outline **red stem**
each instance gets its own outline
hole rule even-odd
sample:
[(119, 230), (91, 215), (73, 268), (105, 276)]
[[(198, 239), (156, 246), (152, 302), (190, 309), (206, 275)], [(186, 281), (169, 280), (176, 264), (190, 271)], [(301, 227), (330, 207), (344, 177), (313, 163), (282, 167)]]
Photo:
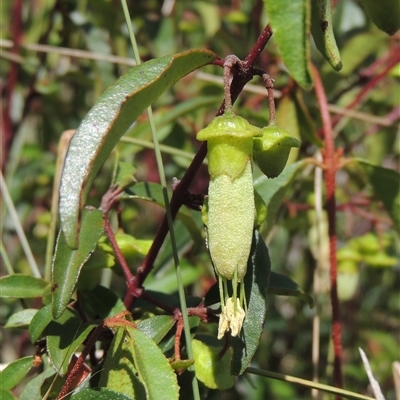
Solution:
[[(328, 109), (328, 103), (323, 85), (317, 69), (313, 64), (312, 69), (315, 87), (315, 91), (321, 114), (325, 147), (323, 153), (325, 168), (326, 202), (326, 208), (328, 216), (329, 229), (330, 257), (330, 281), (331, 287), (330, 291), (332, 310), (332, 338), (334, 350), (334, 366), (333, 377), (334, 385), (339, 388), (343, 387), (342, 370), (341, 325), (339, 300), (337, 290), (337, 269), (336, 246), (336, 208), (335, 189), (336, 185), (335, 178), (337, 166), (337, 162), (335, 152), (335, 147), (330, 116)], [(340, 400), (340, 395), (336, 397)]]
[[(135, 277), (127, 283), (129, 289), (125, 297), (124, 302), (127, 309), (131, 309), (136, 298), (140, 296), (142, 286), (146, 278), (151, 271), (156, 258), (163, 243), (168, 233), (168, 222), (165, 216), (157, 232), (151, 247), (146, 257), (138, 269)], [(243, 62), (247, 67), (234, 77), (231, 86), (231, 98), (233, 104), (247, 82), (253, 78), (252, 68), (257, 59), (272, 35), (273, 34), (268, 24)], [(205, 141), (200, 147), (191, 164), (178, 184), (173, 192), (170, 204), (172, 217), (175, 218), (176, 214), (183, 203), (184, 194), (188, 189), (203, 161), (207, 153), (207, 146)], [(216, 115), (222, 115), (226, 106), (222, 103)]]

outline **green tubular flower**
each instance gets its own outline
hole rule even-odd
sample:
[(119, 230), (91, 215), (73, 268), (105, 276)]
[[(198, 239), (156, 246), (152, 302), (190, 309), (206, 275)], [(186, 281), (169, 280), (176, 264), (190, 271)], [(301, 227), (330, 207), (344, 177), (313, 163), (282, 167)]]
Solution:
[[(230, 328), (235, 337), (240, 331), (244, 316), (242, 305), (244, 301), (244, 289), (241, 283), (247, 269), (247, 262), (250, 252), (254, 222), (255, 210), (252, 168), (253, 136), (261, 136), (260, 129), (251, 125), (244, 119), (231, 113), (216, 118), (196, 135), (199, 141), (207, 141), (210, 179), (208, 197), (208, 217), (207, 230), (209, 251), (220, 283), (220, 292), (222, 313), (220, 318), (219, 339)], [(228, 297), (226, 280), (232, 280), (233, 292), (233, 299)], [(237, 296), (237, 286), (240, 282), (240, 302)]]
[(269, 178), (275, 178), (283, 171), (289, 156), (290, 151), (292, 147), (299, 147), (300, 143), (296, 138), (292, 137), (285, 130), (274, 125), (262, 128), (262, 137), (254, 138), (253, 144), (254, 158), (263, 173)]

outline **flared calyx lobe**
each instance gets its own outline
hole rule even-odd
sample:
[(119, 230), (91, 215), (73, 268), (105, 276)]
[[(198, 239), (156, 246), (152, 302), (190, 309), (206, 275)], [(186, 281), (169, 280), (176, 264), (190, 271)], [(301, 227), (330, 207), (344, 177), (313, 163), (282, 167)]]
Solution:
[(221, 116), (215, 117), (207, 127), (198, 132), (197, 137), (198, 141), (207, 141), (208, 151), (209, 173), (212, 178), (224, 174), (234, 179), (243, 171), (248, 161), (252, 159), (252, 142), (253, 137), (262, 135), (260, 128), (253, 126), (245, 119), (232, 113), (228, 113)]
[(287, 162), (291, 148), (294, 147), (299, 147), (300, 143), (296, 138), (290, 136), (288, 132), (283, 129), (273, 125), (271, 125), (262, 129), (262, 136), (254, 138), (253, 145), (253, 150), (254, 158), (263, 173), (270, 178), (275, 178), (282, 172)]

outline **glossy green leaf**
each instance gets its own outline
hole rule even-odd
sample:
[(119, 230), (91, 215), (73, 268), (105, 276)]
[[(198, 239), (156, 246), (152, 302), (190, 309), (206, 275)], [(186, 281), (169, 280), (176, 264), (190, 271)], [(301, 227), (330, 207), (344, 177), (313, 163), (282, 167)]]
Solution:
[(285, 168), (281, 174), (276, 179), (269, 179), (264, 176), (256, 179), (254, 183), (255, 188), (264, 201), (267, 207), (267, 217), (265, 231), (269, 231), (272, 227), (275, 221), (276, 216), (282, 203), (282, 201), (287, 191), (292, 184), (297, 173), (301, 169), (305, 166), (305, 162), (301, 160)]
[(165, 91), (185, 75), (194, 70), (212, 62), (217, 57), (214, 53), (204, 50), (191, 50), (183, 53), (172, 55), (149, 61), (133, 68), (100, 96), (95, 105), (84, 119), (71, 141), (64, 167), (60, 189), (60, 213), (61, 227), (66, 239), (66, 243), (73, 248), (78, 248), (78, 227), (79, 215), (84, 205), (88, 192), (97, 173), (117, 142), (139, 115)]
[(6, 323), (5, 328), (27, 328), (30, 323), (31, 323), (32, 319), (38, 311), (37, 309), (25, 309), (15, 313), (10, 316)]
[(53, 319), (52, 312), (52, 305), (48, 304), (40, 309), (35, 315), (32, 320), (29, 326), (28, 331), (30, 338), (32, 343), (34, 343), (41, 338), (43, 333), (45, 329), (52, 320)]
[(82, 220), (82, 226), (80, 232), (79, 246), (76, 250), (72, 250), (68, 245), (66, 241), (65, 236), (60, 233), (58, 237), (52, 269), (52, 294), (53, 314), (54, 318), (58, 318), (63, 312), (67, 306), (75, 289), (81, 269), (94, 250), (103, 232), (104, 221), (103, 220), (103, 213), (99, 210), (94, 209), (90, 210), (85, 210)]
[(272, 271), (271, 273), (269, 286), (268, 291), (268, 295), (277, 295), (292, 296), (297, 297), (308, 303), (311, 309), (314, 307), (314, 301), (312, 296), (302, 290), (293, 280), (286, 276)]
[(338, 71), (342, 68), (342, 64), (339, 51), (336, 42), (333, 30), (331, 6), (331, 0), (311, 0), (312, 19), (311, 30), (315, 43), (318, 49), (335, 71)]
[(18, 298), (22, 299), (27, 298), (43, 297), (45, 289), (49, 284), (45, 280), (31, 276), (22, 274), (13, 274), (15, 275), (10, 275), (0, 278), (0, 297), (7, 298), (7, 297)]
[[(135, 185), (130, 191), (131, 195), (124, 195), (124, 198), (137, 199), (153, 202), (157, 204), (162, 207), (165, 207), (164, 199), (161, 185), (156, 183), (146, 182), (142, 182)], [(200, 229), (194, 220), (189, 210), (185, 208), (181, 208), (178, 213), (177, 217), (185, 226), (189, 232), (192, 238), (195, 243), (202, 243), (203, 239), (202, 234)]]
[(113, 316), (121, 312), (126, 310), (122, 300), (111, 290), (103, 286), (97, 285), (93, 290), (89, 291), (83, 291), (80, 293), (82, 298), (82, 305), (87, 313), (88, 313), (94, 317), (99, 317), (103, 319)]
[(108, 389), (117, 391), (127, 396), (132, 399), (146, 399), (146, 393), (144, 385), (139, 376), (138, 375), (131, 346), (132, 340), (124, 328), (117, 329), (111, 345), (107, 353), (107, 355), (101, 374), (99, 384), (100, 387), (105, 387)]
[(172, 328), (176, 322), (172, 316), (164, 315), (159, 315), (151, 318), (148, 318), (137, 323), (137, 328), (143, 332), (157, 344), (159, 343)]
[[(226, 351), (221, 358), (220, 354), (223, 349), (223, 344), (214, 337), (207, 337), (208, 341), (206, 342), (201, 340), (195, 339), (192, 341), (193, 355), (195, 362), (195, 371), (197, 379), (204, 383), (205, 386), (211, 389), (226, 390), (230, 388), (234, 385), (235, 379), (230, 372), (230, 352)], [(212, 339), (216, 339), (214, 343), (209, 343)], [(198, 338), (204, 338), (204, 336)]]
[(280, 50), (283, 60), (291, 75), (299, 84), (305, 88), (309, 88), (312, 84), (312, 80), (309, 68), (310, 53), (308, 37), (310, 29), (310, 0), (264, 0), (270, 22), (274, 36)]
[(268, 289), (271, 266), (268, 249), (258, 231), (254, 230), (252, 246), (248, 264), (248, 269), (244, 279), (245, 291), (247, 303), (247, 310), (246, 315), (240, 335), (236, 337), (231, 337), (232, 349), (232, 356), (231, 373), (234, 375), (241, 375), (250, 363), (258, 347), (262, 332), (263, 332), (266, 315), (266, 294)]
[(66, 374), (72, 357), (73, 355), (86, 339), (90, 332), (97, 325), (93, 323), (83, 323), (77, 312), (69, 308), (67, 308), (63, 314), (57, 319), (50, 322), (46, 329), (46, 337), (48, 354), (54, 367), (62, 377)]
[(393, 170), (374, 165), (365, 160), (360, 159), (356, 159), (356, 161), (367, 177), (374, 190), (375, 196), (380, 200), (381, 200), (386, 210), (391, 217), (394, 223), (395, 229), (400, 233), (400, 174)]
[(71, 397), (71, 400), (132, 400), (132, 397), (126, 395), (122, 393), (106, 388), (91, 389), (87, 388), (80, 391), (76, 394)]
[(149, 399), (158, 399), (165, 398), (170, 400), (179, 399), (179, 388), (176, 375), (162, 352), (155, 342), (144, 333), (137, 329), (128, 328), (129, 334), (131, 338), (131, 348), (133, 352), (135, 363), (139, 376), (143, 382)]
[(7, 365), (7, 366), (4, 370), (0, 372), (0, 376), (1, 388), (4, 390), (9, 390), (13, 388), (21, 382), (22, 380), (28, 373), (32, 367), (33, 356), (27, 356), (29, 357), (24, 357), (13, 362)]

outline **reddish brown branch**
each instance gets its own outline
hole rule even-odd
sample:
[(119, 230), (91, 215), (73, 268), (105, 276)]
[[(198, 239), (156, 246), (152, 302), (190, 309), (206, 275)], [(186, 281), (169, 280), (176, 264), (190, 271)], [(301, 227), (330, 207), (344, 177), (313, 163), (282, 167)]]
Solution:
[(326, 208), (328, 216), (329, 229), (330, 257), (330, 279), (331, 287), (330, 291), (332, 310), (332, 338), (334, 350), (334, 363), (333, 380), (336, 387), (342, 388), (343, 384), (342, 373), (342, 357), (340, 307), (337, 289), (337, 269), (336, 246), (336, 205), (335, 190), (336, 184), (335, 180), (337, 165), (332, 127), (330, 116), (328, 109), (328, 104), (324, 88), (317, 69), (313, 64), (312, 69), (315, 86), (315, 91), (319, 106), (323, 125), (324, 145), (324, 151), (323, 153), (325, 168), (326, 202)]
[[(129, 310), (133, 306), (136, 296), (146, 278), (151, 271), (156, 258), (169, 230), (167, 218), (165, 216), (157, 232), (151, 247), (145, 259), (139, 267), (136, 276), (127, 283), (129, 288), (124, 300), (125, 305)], [(252, 79), (253, 75), (252, 69), (257, 59), (272, 35), (273, 34), (268, 24), (259, 37), (243, 63), (245, 67), (238, 72), (233, 79), (231, 86), (231, 94), (232, 104), (236, 100), (238, 96), (247, 82)], [(200, 147), (189, 167), (174, 191), (170, 202), (171, 214), (174, 219), (182, 204), (184, 196), (188, 189), (203, 161), (207, 153), (207, 146), (205, 141)], [(226, 105), (222, 103), (216, 115), (222, 115)]]

